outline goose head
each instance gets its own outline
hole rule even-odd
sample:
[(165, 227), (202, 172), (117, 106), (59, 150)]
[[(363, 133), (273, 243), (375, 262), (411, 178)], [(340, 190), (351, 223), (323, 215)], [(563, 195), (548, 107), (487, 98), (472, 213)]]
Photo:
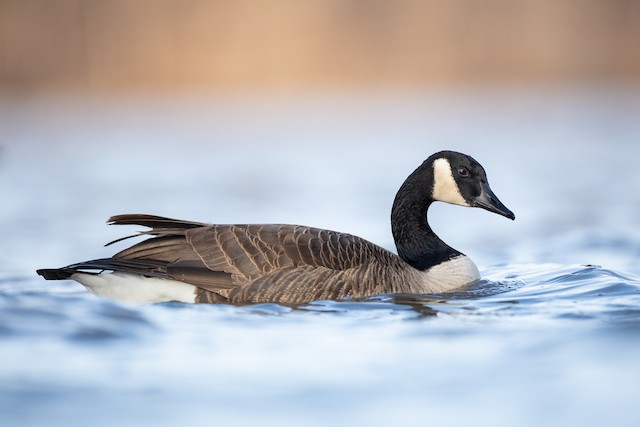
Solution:
[(442, 151), (431, 156), (425, 163), (432, 166), (433, 174), (433, 182), (431, 198), (435, 201), (440, 201), (452, 204), (470, 207), (478, 207), (514, 220), (515, 216), (497, 197), (490, 188), (484, 169), (476, 160), (469, 156), (461, 153), (450, 151)]

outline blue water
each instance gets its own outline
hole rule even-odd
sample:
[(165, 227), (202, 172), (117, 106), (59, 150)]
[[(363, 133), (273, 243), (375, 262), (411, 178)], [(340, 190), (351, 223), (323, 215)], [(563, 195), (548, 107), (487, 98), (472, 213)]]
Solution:
[[(0, 102), (0, 236), (0, 424), (9, 426), (336, 425), (489, 425), (493, 426), (640, 425), (637, 403), (640, 392), (640, 190), (640, 179), (635, 162), (640, 152), (640, 91), (627, 88), (594, 90), (476, 91), (453, 93), (319, 95), (242, 97), (214, 93), (190, 97), (4, 98)], [(349, 231), (393, 249), (388, 220), (390, 205), (399, 184), (426, 156), (445, 147), (470, 153), (485, 166), (494, 191), (517, 216), (515, 223), (484, 211), (435, 205), (429, 220), (442, 238), (477, 261), (486, 282), (450, 295), (384, 295), (357, 302), (322, 301), (298, 307), (263, 304), (246, 306), (165, 304), (138, 306), (98, 299), (73, 282), (44, 282), (33, 271), (109, 255), (116, 249), (101, 245), (134, 229), (102, 225), (110, 214), (141, 212), (212, 222), (289, 222)]]

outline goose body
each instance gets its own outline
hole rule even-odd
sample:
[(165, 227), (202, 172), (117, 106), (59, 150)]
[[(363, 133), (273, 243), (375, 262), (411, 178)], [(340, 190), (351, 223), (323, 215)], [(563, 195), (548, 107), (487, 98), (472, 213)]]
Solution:
[(240, 303), (275, 302), (292, 304), (331, 299), (335, 300), (381, 294), (407, 293), (418, 294), (446, 292), (466, 285), (479, 279), (478, 269), (468, 257), (447, 245), (431, 229), (427, 220), (427, 210), (435, 200), (470, 207), (480, 207), (513, 219), (514, 215), (498, 200), (489, 187), (484, 168), (470, 156), (452, 151), (443, 151), (430, 156), (405, 180), (395, 198), (391, 215), (392, 231), (398, 251), (397, 255), (364, 239), (350, 234), (304, 226), (273, 224), (220, 225), (186, 221), (148, 215), (121, 215), (110, 218), (108, 223), (120, 225), (138, 225), (150, 228), (140, 234), (151, 237), (108, 258), (84, 262), (57, 269), (42, 269), (37, 272), (48, 280), (72, 279), (82, 284), (95, 294), (123, 301), (144, 302), (172, 301), (218, 303)]

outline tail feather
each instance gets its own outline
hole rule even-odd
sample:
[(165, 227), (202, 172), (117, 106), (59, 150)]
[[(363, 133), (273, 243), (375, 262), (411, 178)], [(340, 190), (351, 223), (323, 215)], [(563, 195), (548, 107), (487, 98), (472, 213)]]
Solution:
[(77, 273), (98, 274), (103, 271), (109, 270), (144, 275), (144, 276), (153, 277), (168, 278), (166, 262), (146, 259), (142, 260), (127, 260), (111, 258), (93, 260), (71, 265), (57, 269), (41, 269), (37, 270), (37, 274), (48, 280), (65, 280), (70, 278), (73, 274)]
[(36, 270), (37, 274), (41, 276), (46, 280), (65, 280), (70, 278), (70, 276), (76, 272), (75, 270), (66, 268), (60, 268), (56, 269), (40, 269)]
[(207, 224), (198, 222), (188, 221), (152, 215), (142, 214), (124, 214), (110, 217), (107, 222), (110, 225), (138, 225), (150, 228), (152, 230), (141, 231), (136, 234), (126, 236), (109, 242), (104, 246), (109, 246), (116, 243), (136, 237), (145, 236), (159, 236), (184, 235), (186, 230), (199, 227), (206, 226)]
[(170, 230), (174, 230), (178, 229), (183, 230), (205, 226), (208, 224), (198, 222), (188, 221), (152, 215), (140, 214), (124, 214), (110, 217), (107, 222), (111, 225), (138, 225), (151, 228), (153, 230), (165, 229)]

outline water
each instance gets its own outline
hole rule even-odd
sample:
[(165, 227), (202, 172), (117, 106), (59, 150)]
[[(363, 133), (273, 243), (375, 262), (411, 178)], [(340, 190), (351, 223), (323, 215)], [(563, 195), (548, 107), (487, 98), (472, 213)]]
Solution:
[[(184, 97), (4, 99), (0, 104), (0, 220), (0, 424), (9, 426), (130, 425), (398, 425), (402, 423), (454, 425), (638, 425), (640, 330), (640, 180), (634, 160), (640, 152), (640, 103), (637, 90), (623, 89), (396, 94), (235, 97), (218, 94)], [(73, 282), (44, 282), (33, 271), (112, 254), (113, 249), (100, 246), (133, 230), (102, 225), (110, 214), (141, 212), (212, 222), (289, 222), (351, 231), (392, 249), (387, 215), (398, 184), (428, 155), (445, 147), (473, 154), (486, 168), (494, 191), (517, 216), (515, 223), (483, 211), (435, 205), (429, 219), (437, 233), (475, 260), (487, 282), (450, 295), (380, 296), (353, 302), (316, 302), (298, 307), (263, 304), (245, 306), (164, 304), (136, 306), (98, 299)]]

